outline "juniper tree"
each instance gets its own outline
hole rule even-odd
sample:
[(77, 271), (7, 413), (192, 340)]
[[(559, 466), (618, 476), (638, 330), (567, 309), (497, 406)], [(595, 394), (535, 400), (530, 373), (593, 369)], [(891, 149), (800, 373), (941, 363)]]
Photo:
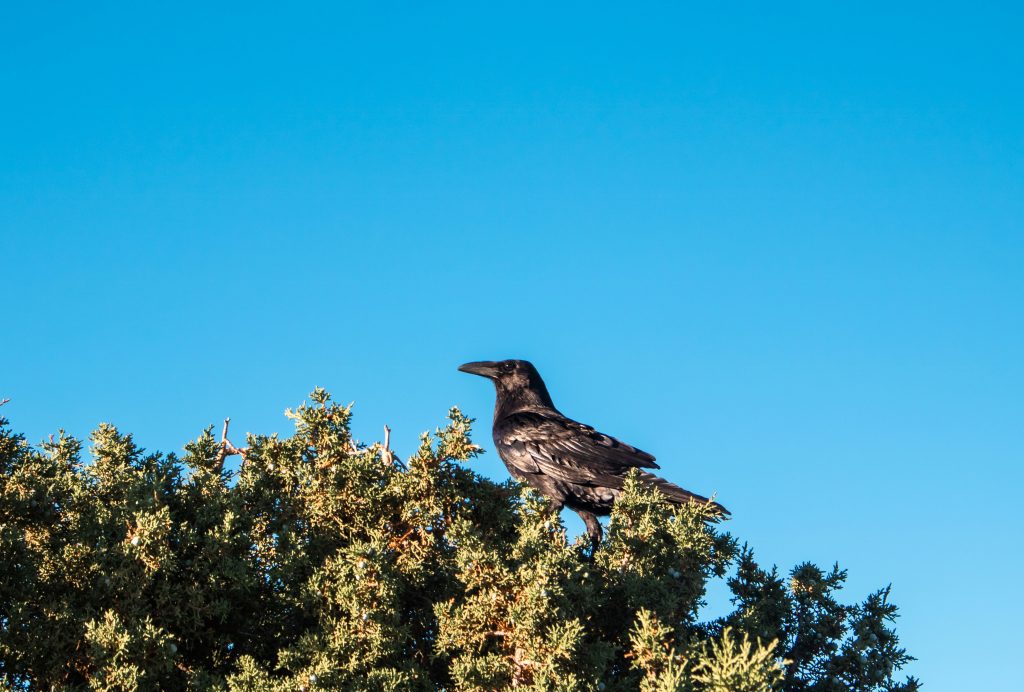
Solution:
[[(592, 553), (589, 540), (571, 538), (545, 499), (513, 483), (495, 483), (472, 471), (471, 420), (452, 408), (445, 426), (422, 436), (417, 452), (402, 461), (384, 443), (360, 444), (350, 435), (351, 408), (338, 405), (320, 388), (292, 412), (296, 431), (289, 437), (250, 435), (242, 450), (207, 429), (179, 455), (148, 453), (114, 427), (102, 424), (91, 436), (88, 460), (83, 443), (62, 433), (34, 447), (0, 418), (0, 682), (9, 689), (218, 689), (222, 690), (405, 689), (684, 690), (916, 690), (916, 681), (895, 682), (894, 676), (909, 659), (891, 627), (896, 611), (884, 589), (851, 606), (836, 600), (846, 572), (801, 564), (785, 578), (758, 565), (751, 550), (708, 522), (707, 505), (669, 506), (634, 475), (616, 504), (605, 540)], [(707, 582), (727, 577), (736, 611), (721, 619), (701, 620)], [(224, 467), (229, 452), (244, 456), (237, 472)]]

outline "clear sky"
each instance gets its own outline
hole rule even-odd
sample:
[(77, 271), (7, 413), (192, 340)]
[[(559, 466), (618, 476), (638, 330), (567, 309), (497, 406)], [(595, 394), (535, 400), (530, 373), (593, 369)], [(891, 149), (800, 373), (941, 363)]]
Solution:
[(355, 433), (369, 441), (388, 423), (403, 453), (455, 403), (480, 421), (476, 439), (489, 450), (477, 467), (492, 478), (508, 477), (490, 445), (491, 387), (454, 369), (466, 360), (519, 357), (536, 363), (561, 410), (657, 455), (667, 477), (701, 493), (715, 492), (736, 516), (728, 528), (784, 570), (805, 559), (849, 567), (848, 600), (891, 582), (902, 615), (897, 628), (929, 690), (1018, 689), (1024, 443), (1024, 24), (1018, 3), (739, 3), (709, 11), (671, 3), (164, 3), (96, 4), (7, 3), (0, 13), (0, 291), (3, 301), (0, 395), (13, 399), (2, 412), (34, 441), (62, 426), (82, 437), (101, 421), (114, 422), (148, 448), (172, 451), (229, 414), (237, 432), (290, 430), (282, 412), (320, 384), (356, 406)]

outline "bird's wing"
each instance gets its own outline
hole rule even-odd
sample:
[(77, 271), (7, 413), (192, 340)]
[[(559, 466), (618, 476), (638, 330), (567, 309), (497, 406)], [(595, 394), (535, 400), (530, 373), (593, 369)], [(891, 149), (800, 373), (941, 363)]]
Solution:
[(605, 484), (615, 476), (621, 484), (621, 475), (631, 467), (659, 468), (652, 455), (599, 432), (593, 428), (556, 414), (527, 411), (522, 411), (507, 416), (496, 423), (494, 430), (494, 438), (500, 454), (505, 461), (527, 473), (543, 473), (569, 482), (583, 484)]

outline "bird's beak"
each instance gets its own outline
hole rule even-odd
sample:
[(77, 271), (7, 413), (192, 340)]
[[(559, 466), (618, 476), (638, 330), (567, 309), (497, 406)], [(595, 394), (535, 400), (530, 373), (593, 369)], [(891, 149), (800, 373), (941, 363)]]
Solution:
[(472, 362), (461, 365), (458, 369), (460, 371), (485, 377), (492, 378), (496, 376), (498, 372), (498, 363), (491, 361), (480, 361), (478, 362)]

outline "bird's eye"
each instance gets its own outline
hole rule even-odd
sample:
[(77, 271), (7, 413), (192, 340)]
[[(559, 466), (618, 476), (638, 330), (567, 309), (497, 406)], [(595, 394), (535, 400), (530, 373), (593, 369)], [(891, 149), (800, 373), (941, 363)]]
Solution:
[(515, 368), (514, 362), (509, 361), (502, 363), (502, 370), (506, 372), (512, 372)]

